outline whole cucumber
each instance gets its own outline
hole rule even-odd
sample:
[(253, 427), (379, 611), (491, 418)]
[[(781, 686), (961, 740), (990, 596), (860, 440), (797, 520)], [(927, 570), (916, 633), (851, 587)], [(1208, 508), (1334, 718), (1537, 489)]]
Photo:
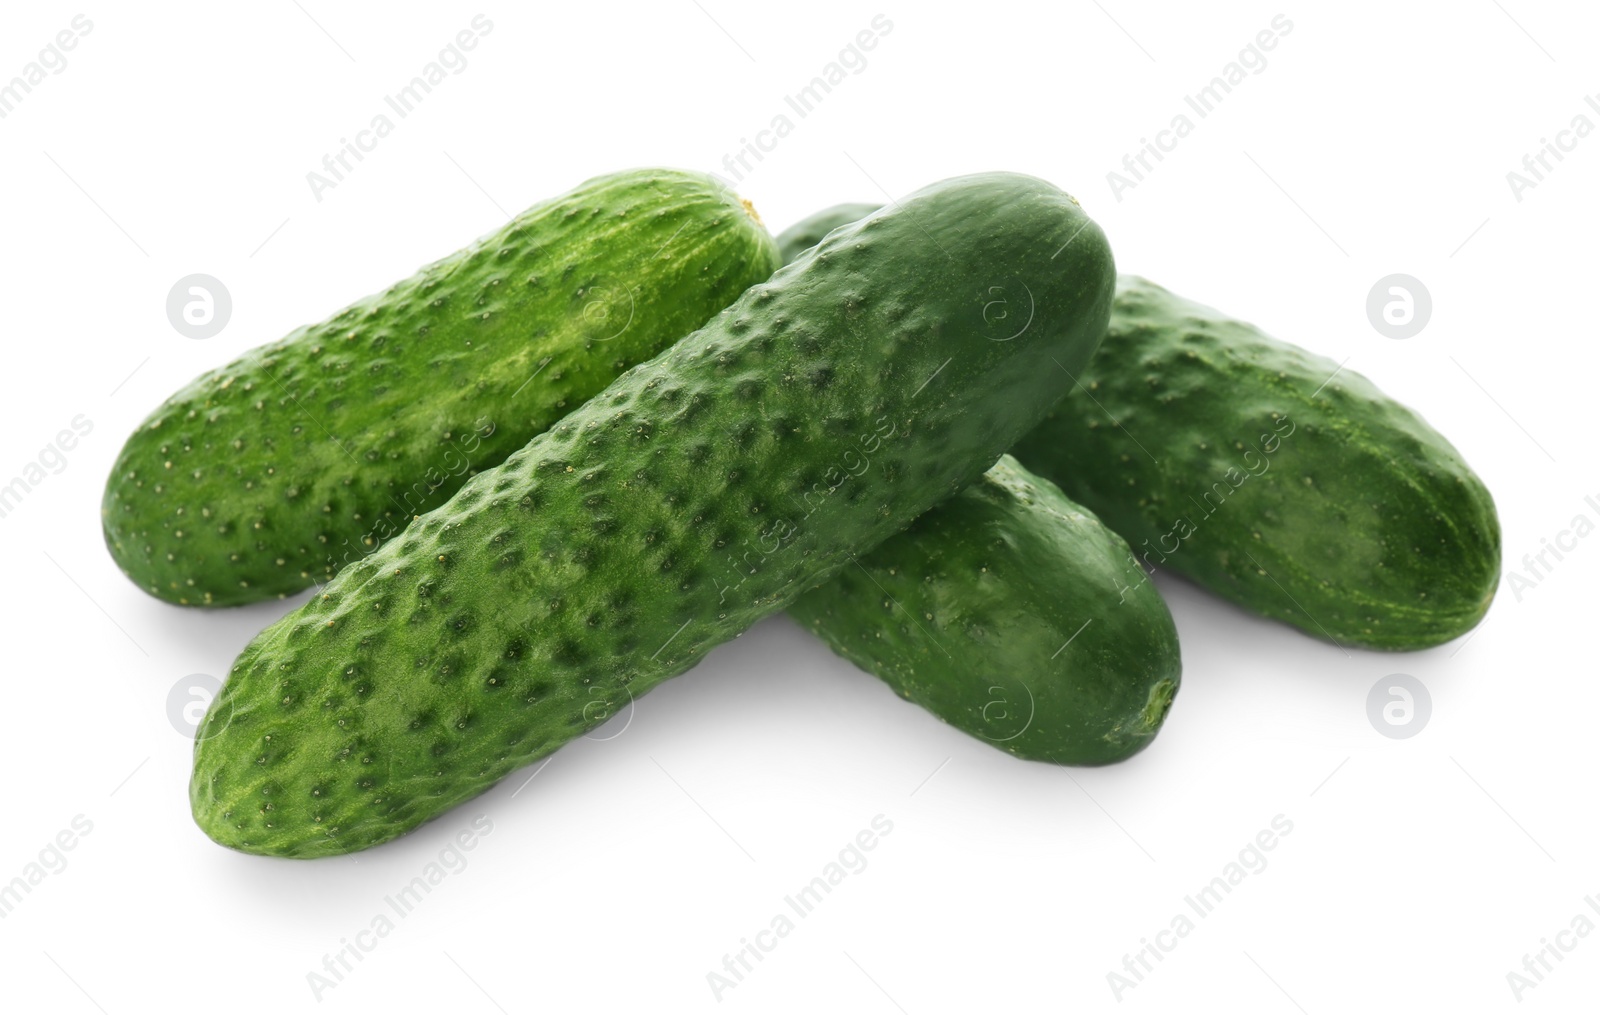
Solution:
[[(1502, 538), (1493, 498), (1456, 449), (1424, 420), (1356, 373), (1136, 276), (1120, 277), (1108, 337), (1056, 410), (1012, 450), (1019, 459), (1130, 540), (1143, 564), (1167, 567), (1245, 608), (1338, 644), (1388, 650), (1424, 649), (1466, 634), (1483, 618), (1498, 587)], [(789, 251), (874, 207), (849, 203), (819, 212), (779, 235), (780, 249)], [(1126, 573), (1131, 586), (1147, 579), (1132, 559)]]
[(313, 602), (269, 627), (243, 651), (200, 729), (190, 793), (197, 824), (219, 843), (249, 852), (298, 857), (347, 853), (391, 839), (485, 790), (508, 773), (554, 750), (823, 580), (982, 473), (1048, 410), (1058, 393), (1054, 361), (1081, 365), (1104, 332), (1116, 273), (1103, 234), (1068, 195), (1038, 179), (994, 172), (938, 183), (828, 239), (660, 356), (636, 368), (372, 554), (340, 572)]
[[(1386, 396), (1365, 377), (1135, 276), (1120, 277), (1110, 332), (1074, 391), (1013, 449), (1017, 457), (1126, 536), (1141, 561), (1176, 571), (1243, 607), (1338, 644), (1389, 650), (1422, 649), (1463, 635), (1482, 619), (1499, 584), (1501, 539), (1496, 510), (1488, 490), (1452, 445), (1417, 414)], [(1129, 581), (1143, 581), (1142, 572), (1129, 566)]]
[(179, 604), (225, 606), (284, 596), (326, 579), (450, 497), (476, 470), (497, 464), (635, 364), (647, 360), (710, 317), (778, 266), (775, 244), (746, 204), (707, 174), (644, 168), (600, 177), (522, 213), (492, 234), (383, 291), (198, 378), (157, 409), (128, 440), (110, 474), (102, 509), (106, 544), (122, 571), (152, 595)]
[(791, 605), (789, 614), (823, 638), (834, 651), (884, 680), (899, 694), (954, 726), (1020, 758), (1078, 766), (1120, 762), (1145, 747), (1156, 734), (1180, 685), (1181, 662), (1176, 630), (1164, 601), (1150, 582), (1129, 587), (1125, 578), (1130, 551), (1126, 542), (1046, 480), (1033, 476), (1008, 454), (975, 483), (921, 516), (907, 528)]

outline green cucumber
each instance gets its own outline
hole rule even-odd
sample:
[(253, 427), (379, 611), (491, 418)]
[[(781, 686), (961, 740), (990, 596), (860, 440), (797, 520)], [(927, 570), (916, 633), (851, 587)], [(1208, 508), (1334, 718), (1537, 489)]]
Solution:
[(819, 242), (834, 229), (866, 217), (879, 209), (880, 205), (860, 203), (838, 205), (809, 216), (782, 232), (776, 241), (783, 264), (793, 262), (801, 254)]
[(174, 603), (221, 607), (287, 595), (329, 578), (342, 566), (369, 553), (417, 516), (442, 504), (477, 470), (497, 464), (634, 365), (650, 358), (732, 302), (747, 287), (768, 277), (778, 264), (775, 244), (748, 206), (707, 174), (646, 168), (600, 177), (523, 212), (497, 231), (385, 290), (197, 379), (158, 408), (126, 442), (107, 482), (102, 511), (106, 543), (120, 568), (148, 593)]
[(995, 173), (944, 181), (827, 239), (657, 358), (639, 366), (373, 553), (339, 572), (318, 597), (265, 630), (240, 655), (198, 734), (190, 800), (197, 824), (217, 842), (244, 851), (297, 858), (346, 853), (387, 841), (489, 788), (507, 774), (556, 749), (820, 582), (983, 473), (1059, 396), (1052, 360), (1080, 364), (1103, 335), (1116, 275), (1105, 237), (1069, 196), (1036, 178)]
[[(798, 599), (788, 612), (840, 654), (944, 721), (1020, 758), (1066, 764), (1105, 764), (1125, 759), (1146, 746), (1158, 730), (1180, 685), (1181, 659), (1174, 623), (1154, 584), (1125, 581), (1131, 550), (1121, 537), (1008, 455), (973, 485), (939, 505), (825, 584)], [(814, 214), (778, 235), (780, 254), (791, 262), (833, 230), (874, 213), (878, 205), (843, 204)]]
[[(1059, 406), (1012, 450), (1016, 457), (1135, 544), (1138, 561), (1130, 560), (1126, 580), (1132, 587), (1148, 580), (1137, 562), (1172, 569), (1240, 606), (1338, 644), (1388, 650), (1419, 650), (1460, 637), (1481, 622), (1497, 590), (1501, 566), (1501, 532), (1492, 496), (1452, 444), (1416, 414), (1352, 371), (1136, 276), (1120, 277), (1108, 336)], [(809, 235), (824, 234), (871, 205), (842, 205), (817, 213), (779, 235), (780, 250), (793, 250)]]
[(1132, 555), (1126, 542), (1047, 481), (1027, 473), (1009, 454), (971, 486), (922, 515), (905, 531), (891, 538), (791, 606), (790, 615), (819, 635), (834, 651), (882, 679), (899, 694), (956, 727), (1020, 758), (1078, 765), (1120, 762), (1145, 747), (1156, 734), (1180, 685), (1181, 659), (1173, 620), (1153, 583), (1129, 587), (1124, 572)]
[[(1109, 334), (1072, 393), (1013, 450), (1018, 458), (1126, 536), (1143, 562), (1172, 569), (1245, 608), (1338, 644), (1390, 650), (1427, 648), (1465, 634), (1483, 618), (1499, 582), (1501, 537), (1495, 506), (1486, 487), (1447, 440), (1418, 416), (1359, 375), (1138, 277), (1121, 277)], [(1144, 579), (1130, 566), (1130, 582)]]

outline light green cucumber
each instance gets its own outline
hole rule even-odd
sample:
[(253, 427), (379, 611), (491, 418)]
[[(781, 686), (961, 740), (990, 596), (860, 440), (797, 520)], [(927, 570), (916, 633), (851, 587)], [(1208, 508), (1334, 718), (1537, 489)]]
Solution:
[(111, 472), (103, 500), (103, 531), (112, 556), (131, 580), (156, 597), (179, 604), (222, 606), (284, 596), (326, 579), (453, 495), (478, 470), (498, 463), (607, 385), (627, 368), (650, 358), (710, 317), (778, 266), (775, 244), (747, 204), (708, 175), (663, 169), (640, 169), (604, 176), (527, 210), (487, 237), (372, 296), (196, 379), (157, 409), (129, 438)]

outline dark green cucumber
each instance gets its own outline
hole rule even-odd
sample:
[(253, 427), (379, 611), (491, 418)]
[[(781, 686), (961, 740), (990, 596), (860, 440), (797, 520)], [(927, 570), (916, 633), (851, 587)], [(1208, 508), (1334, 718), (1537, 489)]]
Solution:
[(879, 204), (855, 203), (838, 205), (812, 215), (794, 224), (779, 235), (777, 241), (780, 257), (784, 264), (792, 262), (801, 254), (819, 242), (834, 229), (866, 217), (879, 209)]
[(1492, 496), (1453, 446), (1418, 415), (1388, 397), (1362, 376), (1138, 277), (1121, 277), (1110, 332), (1073, 392), (1013, 450), (1018, 458), (1122, 533), (1145, 563), (1170, 568), (1244, 607), (1339, 644), (1391, 650), (1420, 649), (1454, 639), (1479, 623), (1494, 596), (1500, 571), (1500, 531)]
[(775, 244), (745, 204), (709, 175), (649, 168), (600, 177), (522, 213), (494, 233), (385, 290), (199, 378), (159, 407), (128, 440), (111, 473), (102, 505), (106, 543), (119, 566), (141, 588), (169, 602), (219, 607), (284, 596), (326, 579), (453, 495), (476, 470), (497, 464), (636, 363), (647, 361), (778, 267)]
[(971, 486), (922, 515), (905, 531), (891, 538), (791, 606), (789, 613), (824, 639), (834, 651), (882, 679), (901, 695), (956, 727), (1021, 758), (1077, 765), (1099, 765), (1123, 760), (1146, 746), (1157, 732), (1180, 685), (1181, 661), (1174, 621), (1153, 584), (1126, 582), (1130, 551), (1125, 541), (1046, 481), (1032, 475), (1008, 455)]
[(829, 576), (983, 473), (1058, 397), (1057, 362), (1082, 363), (1104, 333), (1115, 273), (1105, 237), (1066, 193), (1031, 177), (986, 173), (936, 184), (826, 240), (659, 357), (633, 369), (503, 463), (472, 478), (451, 500), (337, 575), (311, 603), (268, 628), (243, 651), (199, 732), (190, 794), (198, 825), (219, 843), (250, 852), (299, 857), (347, 853), (391, 839), (487, 789), (502, 777), (565, 743)]
[[(934, 508), (830, 581), (800, 598), (788, 611), (844, 656), (951, 725), (1022, 758), (1066, 764), (1103, 764), (1125, 759), (1145, 746), (1158, 730), (1181, 680), (1180, 652), (1171, 616), (1152, 583), (1127, 581), (1131, 552), (1123, 539), (1008, 455), (972, 486)], [(778, 235), (780, 254), (790, 262), (834, 230), (877, 211), (877, 204), (843, 204), (814, 214)]]

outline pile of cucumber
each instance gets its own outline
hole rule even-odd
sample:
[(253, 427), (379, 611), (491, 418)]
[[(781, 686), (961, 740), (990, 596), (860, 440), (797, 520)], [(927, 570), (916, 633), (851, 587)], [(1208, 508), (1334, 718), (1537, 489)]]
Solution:
[(1175, 624), (1147, 572), (1166, 567), (1248, 609), (1345, 646), (1416, 650), (1460, 636), (1483, 618), (1499, 580), (1500, 534), (1490, 494), (1444, 437), (1360, 376), (1139, 278), (1117, 275), (1107, 238), (1070, 195), (1035, 177), (993, 172), (938, 182), (888, 206), (840, 205), (771, 238), (749, 204), (706, 175), (654, 168), (603, 176), (519, 215), (497, 232), (375, 295), (199, 378), (160, 406), (125, 443), (102, 502), (106, 544), (124, 573), (157, 598), (196, 607), (240, 604), (321, 587), (245, 647), (198, 732), (190, 797), (195, 820), (215, 842), (251, 853), (300, 858), (350, 853), (400, 836), (568, 742), (766, 616), (786, 609), (836, 651), (952, 725), (1022, 758), (1085, 766), (1125, 760), (1155, 737), (1179, 689), (1181, 664)]

